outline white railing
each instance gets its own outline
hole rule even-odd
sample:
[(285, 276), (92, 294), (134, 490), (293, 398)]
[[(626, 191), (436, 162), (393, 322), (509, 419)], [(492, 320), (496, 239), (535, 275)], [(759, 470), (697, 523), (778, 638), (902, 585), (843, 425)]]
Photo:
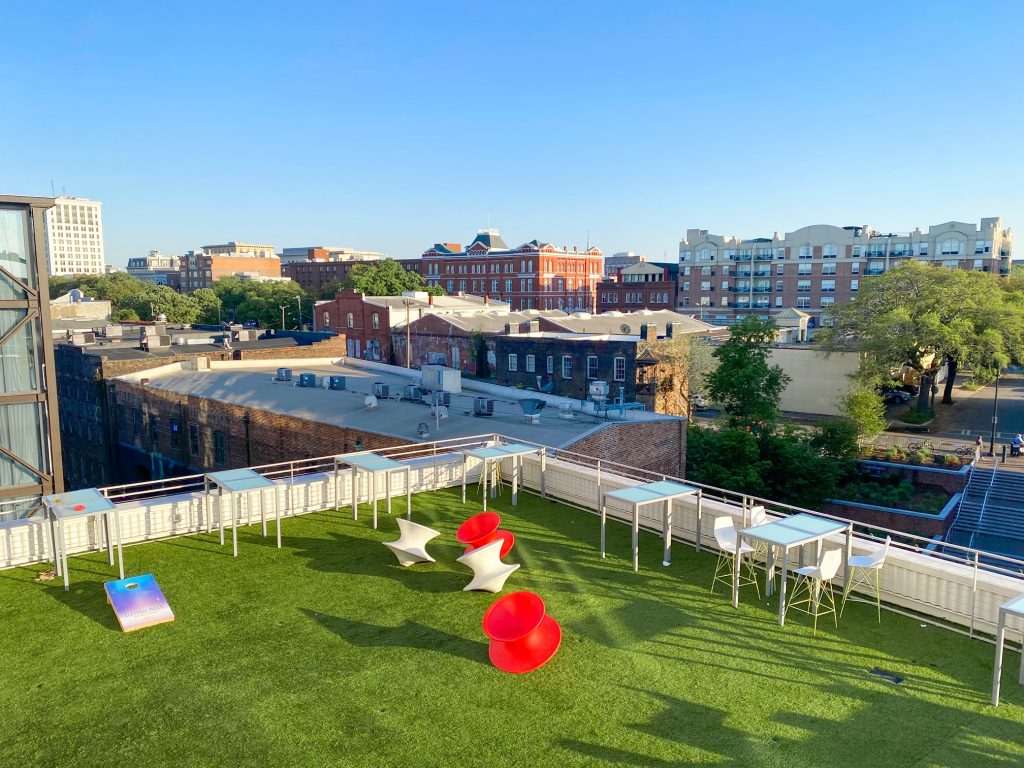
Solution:
[[(280, 509), (285, 517), (343, 507), (352, 504), (351, 474), (342, 454), (252, 467), (274, 482), (274, 489), (245, 493), (237, 505), (229, 497), (211, 496), (207, 507), (203, 474), (108, 487), (101, 490), (117, 504), (125, 544), (210, 531), (226, 516), (234, 513), (240, 525), (259, 519), (261, 510), (271, 517)], [(999, 604), (1024, 591), (1024, 561), (949, 544), (936, 549), (928, 538), (853, 522), (852, 552), (863, 555), (881, 545), (887, 535), (893, 537), (893, 546), (881, 577), (882, 598), (888, 609), (905, 612), (961, 632), (994, 634)], [(669, 479), (703, 489), (699, 520), (696, 497), (690, 496), (673, 502), (673, 532), (675, 541), (714, 549), (711, 518), (729, 514), (742, 527), (752, 506), (760, 505), (777, 517), (809, 510), (693, 482), (572, 451), (542, 446), (543, 454), (524, 459), (524, 488), (593, 513), (599, 512), (602, 492), (640, 482)], [(464, 466), (468, 482), (476, 482), (480, 465), (474, 461), (464, 462), (463, 450), (499, 441), (518, 442), (494, 433), (479, 436), (404, 445), (375, 452), (409, 464), (413, 494), (462, 484)], [(40, 515), (0, 524), (0, 568), (51, 560), (47, 526)], [(71, 553), (99, 550), (103, 544), (95, 521), (84, 519), (67, 523), (66, 540)], [(661, 531), (661, 513), (641, 513), (641, 525), (648, 530)], [(397, 498), (405, 494), (404, 477), (397, 474), (392, 477), (392, 495)], [(609, 505), (609, 516), (626, 519), (628, 510)], [(832, 544), (846, 547), (845, 537), (833, 537)], [(384, 498), (383, 485), (377, 485), (377, 498)], [(503, 468), (502, 476), (508, 478), (511, 466)], [(360, 502), (369, 497), (369, 488), (361, 494)]]

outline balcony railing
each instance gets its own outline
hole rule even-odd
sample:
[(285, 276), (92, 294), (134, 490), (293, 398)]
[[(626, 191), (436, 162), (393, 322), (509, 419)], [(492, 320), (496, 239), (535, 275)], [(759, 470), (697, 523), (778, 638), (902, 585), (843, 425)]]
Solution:
[(773, 272), (769, 269), (770, 270), (758, 270), (753, 272), (753, 277), (771, 277)]
[(883, 274), (886, 271), (883, 269), (867, 269), (864, 274), (870, 276), (875, 276)]
[(741, 255), (737, 254), (732, 256), (731, 260), (739, 262), (746, 262), (751, 261), (751, 255)]

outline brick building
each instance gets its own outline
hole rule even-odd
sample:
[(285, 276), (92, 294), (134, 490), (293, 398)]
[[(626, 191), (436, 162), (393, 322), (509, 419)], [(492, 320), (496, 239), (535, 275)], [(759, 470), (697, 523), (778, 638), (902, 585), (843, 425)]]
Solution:
[[(318, 296), (330, 283), (344, 282), (353, 268), (359, 264), (374, 263), (375, 259), (360, 258), (342, 259), (317, 258), (307, 260), (293, 261), (282, 265), (282, 275), (291, 279), (297, 283), (305, 290)], [(395, 260), (405, 271), (420, 273), (421, 259), (413, 259), (399, 259)]]
[[(392, 344), (394, 330), (398, 325), (430, 314), (466, 316), (479, 313), (508, 314), (508, 304), (491, 300), (487, 297), (467, 295), (435, 296), (422, 292), (407, 292), (400, 296), (370, 296), (351, 290), (338, 293), (334, 299), (317, 302), (314, 308), (315, 327), (321, 331), (332, 330), (345, 334), (347, 341), (347, 354), (352, 357), (405, 365), (404, 357), (399, 361)], [(462, 368), (461, 359), (455, 359), (452, 367)]]
[(422, 273), (429, 285), (439, 285), (449, 293), (464, 292), (482, 295), (508, 303), (513, 310), (541, 309), (594, 311), (596, 304), (596, 286), (603, 276), (602, 252), (594, 246), (581, 251), (534, 240), (514, 248), (507, 246), (497, 229), (479, 230), (476, 238), (464, 249), (458, 243), (437, 243), (422, 254)]
[[(607, 403), (641, 403), (647, 410), (684, 416), (688, 409), (688, 385), (672, 366), (669, 346), (682, 337), (695, 334), (704, 337), (720, 336), (722, 330), (670, 312), (645, 312), (632, 315), (601, 315), (585, 318), (544, 318), (509, 328), (509, 332), (495, 339), (496, 365), (496, 384), (524, 388), (581, 400), (591, 399), (591, 385), (599, 381), (607, 385)], [(618, 333), (601, 328), (594, 318), (602, 318), (613, 323), (620, 321)], [(565, 326), (589, 321), (593, 331), (566, 330)], [(560, 327), (561, 331), (547, 331), (542, 328)]]
[[(279, 258), (271, 251), (268, 256), (255, 253), (227, 253), (223, 252), (209, 253), (202, 251), (190, 251), (180, 258), (178, 282), (180, 290), (185, 293), (201, 288), (210, 288), (219, 278), (232, 275), (257, 279), (264, 278), (274, 279), (281, 278), (281, 267)], [(227, 246), (205, 246), (211, 248), (221, 248)]]
[(324, 365), (322, 360), (294, 360), (292, 373), (314, 372), (319, 376), (338, 373), (346, 378), (345, 390), (306, 389), (274, 382), (272, 369), (256, 364), (229, 363), (217, 370), (187, 370), (181, 364), (124, 376), (114, 381), (116, 400), (111, 406), (112, 429), (124, 474), (157, 478), (173, 475), (287, 461), (429, 440), (475, 436), (484, 431), (496, 431), (513, 438), (570, 448), (583, 439), (597, 458), (618, 459), (636, 449), (637, 465), (660, 473), (679, 474), (685, 470), (685, 420), (641, 412), (624, 424), (579, 414), (568, 420), (560, 418), (556, 400), (536, 423), (526, 421), (516, 401), (523, 393), (512, 388), (502, 393), (491, 385), (485, 396), (494, 400), (494, 414), (485, 418), (473, 417), (473, 398), (485, 393), (467, 392), (453, 395), (447, 418), (435, 423), (428, 405), (406, 399), (380, 399), (372, 410), (364, 404), (376, 382), (386, 384), (398, 392), (409, 379), (386, 372), (386, 366)]
[[(344, 349), (344, 336), (317, 339), (317, 335), (296, 333), (253, 341), (233, 342), (229, 350), (221, 344), (182, 344), (144, 350), (140, 348), (138, 339), (79, 347), (69, 343), (55, 343), (56, 377), (66, 485), (72, 489), (145, 479), (145, 474), (137, 471), (135, 464), (126, 465), (116, 446), (123, 435), (130, 434), (128, 426), (114, 420), (118, 391), (112, 380), (116, 377), (172, 363), (203, 357), (209, 360), (244, 360), (301, 358), (342, 356)], [(140, 413), (131, 428), (142, 427), (143, 417)]]
[(679, 264), (657, 264), (649, 262), (640, 262), (617, 270), (616, 274), (601, 281), (597, 289), (597, 312), (618, 311), (633, 311), (642, 309), (659, 310), (675, 310), (677, 303)]

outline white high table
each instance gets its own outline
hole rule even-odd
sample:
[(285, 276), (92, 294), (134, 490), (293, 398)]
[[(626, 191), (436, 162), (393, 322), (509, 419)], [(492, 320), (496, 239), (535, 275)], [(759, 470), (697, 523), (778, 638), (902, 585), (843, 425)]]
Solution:
[(351, 466), (352, 480), (352, 500), (353, 520), (358, 520), (359, 472), (367, 472), (370, 477), (370, 490), (369, 497), (372, 501), (374, 530), (378, 527), (376, 480), (377, 475), (383, 473), (385, 477), (385, 494), (388, 514), (391, 514), (391, 474), (400, 471), (405, 473), (405, 479), (407, 502), (407, 519), (411, 520), (411, 468), (409, 464), (393, 460), (374, 453), (358, 453), (339, 456), (339, 460)]
[(105, 530), (105, 538), (108, 552), (109, 564), (114, 565), (113, 551), (115, 540), (118, 552), (119, 578), (124, 579), (123, 551), (120, 533), (120, 528), (116, 505), (95, 488), (90, 488), (59, 494), (43, 496), (42, 500), (50, 521), (51, 544), (54, 554), (55, 569), (58, 575), (63, 575), (65, 591), (69, 591), (69, 578), (64, 524), (68, 520), (86, 517), (102, 517)]
[(618, 489), (603, 493), (601, 503), (601, 558), (606, 557), (606, 514), (608, 498), (624, 502), (632, 506), (632, 548), (633, 570), (638, 570), (639, 512), (641, 507), (651, 504), (663, 504), (664, 567), (670, 565), (671, 559), (672, 524), (672, 505), (674, 500), (686, 496), (697, 495), (697, 519), (696, 550), (700, 550), (701, 528), (702, 489), (669, 481), (656, 481), (635, 486)]
[[(209, 507), (211, 485), (217, 488), (218, 494), (222, 499), (225, 493), (230, 497), (233, 556), (237, 557), (238, 552), (237, 539), (237, 517), (234, 506), (236, 493), (256, 490), (260, 491), (261, 500), (260, 507), (263, 537), (267, 535), (265, 506), (262, 502), (262, 491), (277, 486), (270, 480), (251, 469), (236, 469), (210, 473), (204, 476), (204, 502), (208, 530), (212, 530), (212, 522)], [(280, 505), (275, 497), (275, 507), (277, 548), (281, 548), (281, 524)], [(224, 514), (223, 501), (218, 516), (218, 526), (220, 534), (220, 544), (224, 545)]]
[[(1011, 616), (1024, 619), (1024, 593), (1001, 605), (999, 610), (992, 692), (992, 706), (998, 706), (999, 702), (1002, 665), (1007, 619)], [(1024, 686), (1024, 653), (1022, 653), (1021, 669), (1019, 678), (1020, 684)]]
[[(518, 506), (518, 490), (520, 484), (524, 455), (539, 454), (541, 463), (541, 495), (545, 497), (544, 479), (546, 464), (546, 453), (543, 447), (525, 444), (513, 443), (463, 450), (464, 459), (462, 477), (462, 504), (466, 502), (466, 470), (469, 457), (482, 461), (480, 484), (483, 492), (483, 510), (487, 511), (487, 501), (489, 469), (503, 459), (511, 458), (513, 462), (512, 483), (512, 506)], [(493, 495), (494, 488), (492, 483), (491, 491)]]
[[(775, 567), (774, 546), (782, 549), (782, 575), (778, 613), (779, 626), (784, 626), (789, 552), (791, 548), (799, 548), (812, 543), (816, 545), (815, 563), (820, 555), (824, 539), (829, 536), (846, 530), (848, 544), (844, 550), (844, 573), (847, 566), (847, 559), (851, 544), (852, 524), (801, 513), (765, 524), (741, 530), (739, 534), (740, 542), (744, 538), (763, 542), (768, 545), (768, 560), (766, 566), (766, 597), (774, 593)], [(733, 578), (733, 607), (738, 607), (739, 591), (740, 547), (736, 551)]]

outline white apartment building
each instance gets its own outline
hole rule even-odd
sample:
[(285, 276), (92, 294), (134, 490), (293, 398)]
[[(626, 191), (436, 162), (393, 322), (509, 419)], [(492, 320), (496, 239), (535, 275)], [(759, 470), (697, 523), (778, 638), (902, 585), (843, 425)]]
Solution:
[(46, 212), (45, 243), (49, 275), (103, 274), (105, 270), (105, 259), (101, 210), (102, 202), (74, 197), (61, 196), (56, 198), (54, 206)]
[(1013, 234), (998, 217), (982, 218), (979, 224), (951, 221), (906, 233), (886, 233), (864, 226), (813, 225), (770, 237), (746, 239), (710, 234), (707, 230), (689, 229), (680, 244), (678, 310), (684, 312), (697, 312), (708, 322), (728, 323), (752, 314), (768, 318), (790, 307), (809, 313), (812, 327), (820, 321), (820, 315), (831, 305), (844, 303), (856, 296), (861, 280), (880, 274), (906, 260), (913, 259), (944, 268), (984, 271), (1006, 276), (1010, 269)]

